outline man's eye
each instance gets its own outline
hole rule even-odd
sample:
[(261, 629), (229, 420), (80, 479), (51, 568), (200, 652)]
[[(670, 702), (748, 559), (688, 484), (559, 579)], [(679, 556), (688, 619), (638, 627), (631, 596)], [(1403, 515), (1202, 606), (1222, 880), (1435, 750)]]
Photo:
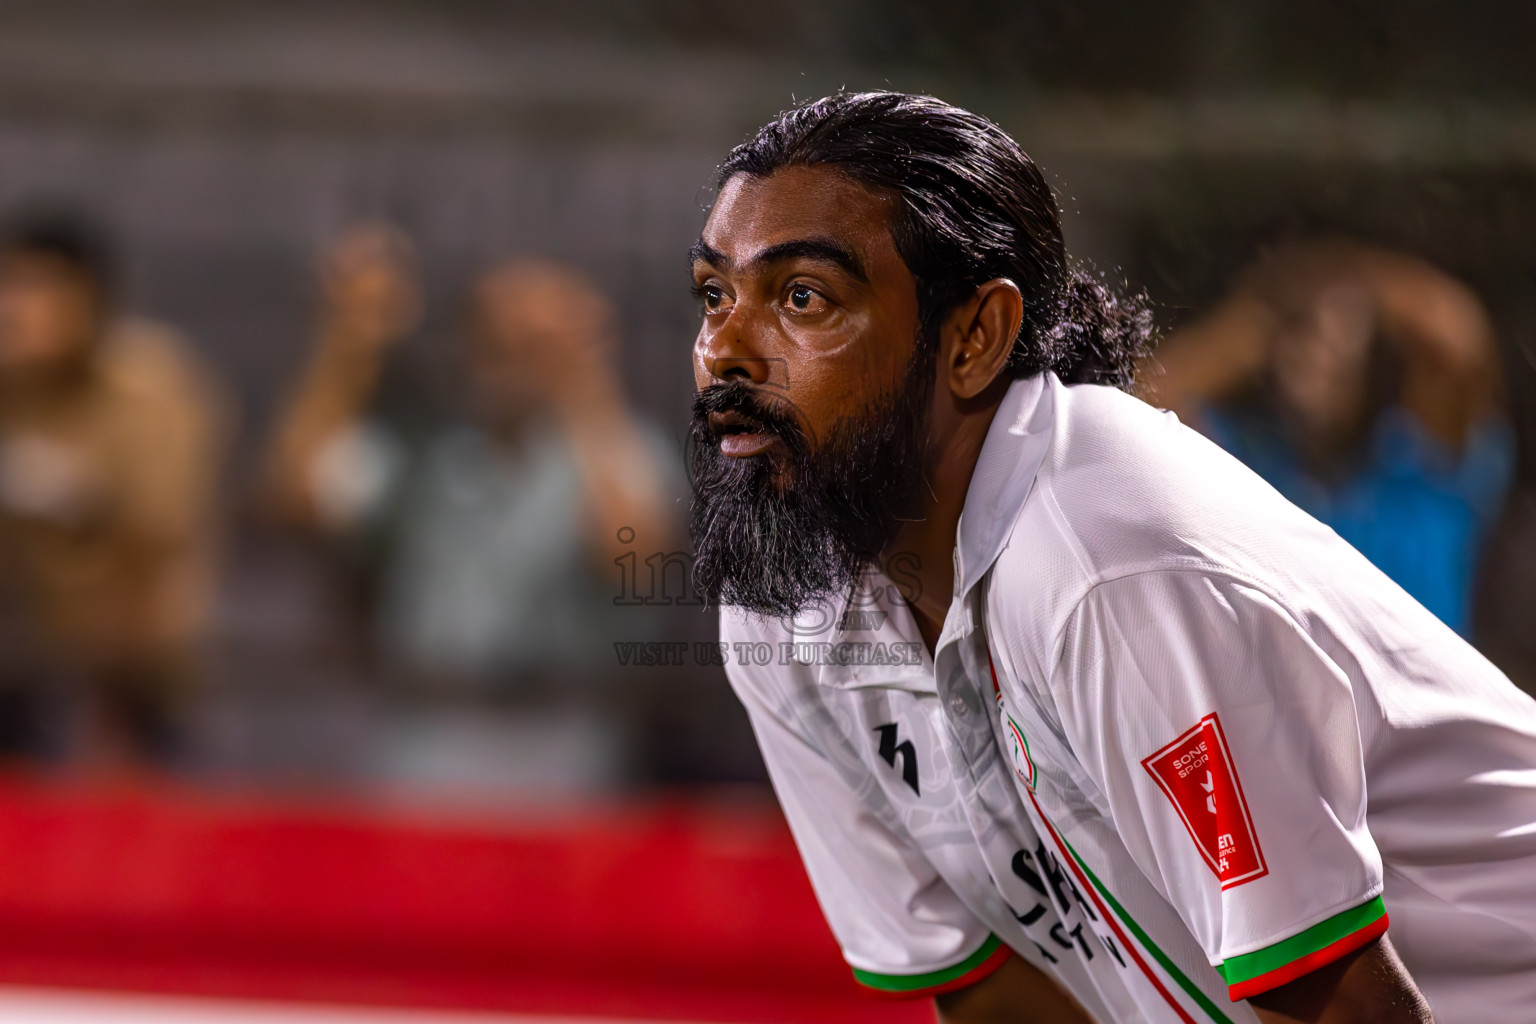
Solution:
[(706, 312), (718, 312), (728, 307), (728, 300), (725, 294), (718, 286), (710, 285), (705, 285), (695, 289), (695, 293), (700, 299)]
[(790, 289), (788, 297), (790, 305), (795, 309), (802, 312), (809, 310), (816, 296), (815, 291), (806, 285), (795, 285)]

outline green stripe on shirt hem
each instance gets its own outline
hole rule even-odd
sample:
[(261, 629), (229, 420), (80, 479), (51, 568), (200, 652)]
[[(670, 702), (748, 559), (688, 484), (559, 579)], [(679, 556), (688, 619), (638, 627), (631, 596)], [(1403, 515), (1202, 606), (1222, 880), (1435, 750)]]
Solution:
[(885, 992), (900, 993), (909, 993), (947, 984), (963, 977), (986, 962), (1001, 945), (1001, 940), (995, 935), (989, 935), (986, 941), (975, 952), (959, 963), (950, 967), (918, 975), (888, 975), (864, 970), (856, 967), (852, 968), (856, 980), (863, 985)]
[(1216, 968), (1230, 986), (1270, 973), (1320, 950), (1378, 921), (1386, 912), (1382, 898), (1378, 896), (1364, 904), (1344, 911), (1316, 924), (1293, 936), (1251, 953), (1230, 957)]

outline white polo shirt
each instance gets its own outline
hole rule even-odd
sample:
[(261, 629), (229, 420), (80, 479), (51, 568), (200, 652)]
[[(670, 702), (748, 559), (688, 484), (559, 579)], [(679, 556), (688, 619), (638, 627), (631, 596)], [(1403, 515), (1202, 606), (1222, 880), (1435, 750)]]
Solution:
[(992, 425), (968, 492), (956, 553), (956, 594), (931, 660), (895, 583), (916, 581), (899, 555), (853, 594), (784, 624), (726, 608), (721, 618), (733, 686), (749, 711), (772, 779), (831, 927), (861, 983), (897, 995), (930, 994), (974, 983), (1014, 953), (1054, 975), (1100, 1022), (1256, 1022), (1245, 998), (1294, 979), (1367, 943), (1386, 930), (1443, 1024), (1527, 1024), (1536, 1016), (1536, 703), (1349, 546), (1176, 418), (1111, 388), (1064, 385), (1050, 374), (1013, 383)]

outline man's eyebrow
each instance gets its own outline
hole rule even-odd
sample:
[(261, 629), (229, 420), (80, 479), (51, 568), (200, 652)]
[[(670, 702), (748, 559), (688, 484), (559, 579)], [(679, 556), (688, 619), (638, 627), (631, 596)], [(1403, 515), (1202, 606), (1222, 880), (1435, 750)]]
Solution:
[(834, 240), (825, 238), (793, 239), (773, 245), (755, 255), (749, 262), (750, 266), (759, 267), (769, 264), (797, 259), (801, 259), (833, 265), (864, 284), (870, 281), (861, 261), (852, 249)]
[[(757, 269), (769, 264), (801, 259), (833, 265), (864, 284), (870, 281), (862, 262), (852, 249), (834, 240), (825, 238), (807, 238), (790, 240), (773, 245), (754, 255), (746, 264), (747, 268)], [(689, 262), (691, 266), (703, 262), (723, 270), (729, 270), (735, 261), (699, 238), (689, 249)]]
[(728, 269), (733, 264), (728, 256), (711, 246), (701, 238), (691, 245), (688, 251), (688, 262), (690, 267), (694, 266), (701, 262), (707, 263), (719, 269)]

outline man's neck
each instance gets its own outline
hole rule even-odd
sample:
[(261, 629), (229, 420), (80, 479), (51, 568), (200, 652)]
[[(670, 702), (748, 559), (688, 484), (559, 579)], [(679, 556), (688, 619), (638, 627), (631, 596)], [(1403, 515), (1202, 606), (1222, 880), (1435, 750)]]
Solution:
[(927, 491), (922, 518), (904, 524), (886, 554), (888, 560), (900, 553), (917, 557), (917, 591), (905, 596), (930, 653), (934, 653), (957, 583), (954, 577), (954, 556), (959, 522), (974, 471), (994, 416), (1006, 392), (1006, 382), (990, 398), (975, 408), (949, 408), (935, 417), (936, 442), (925, 471)]

